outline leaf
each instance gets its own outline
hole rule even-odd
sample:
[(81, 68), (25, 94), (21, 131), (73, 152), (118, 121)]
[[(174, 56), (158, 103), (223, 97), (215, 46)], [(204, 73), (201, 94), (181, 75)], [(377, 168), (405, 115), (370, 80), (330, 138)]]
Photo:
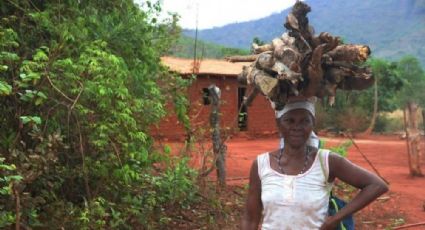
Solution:
[(42, 92), (40, 91), (36, 93), (36, 96), (43, 99), (47, 99), (47, 96)]
[(38, 125), (42, 124), (41, 123), (41, 118), (37, 116), (21, 116), (20, 118), (23, 124), (34, 123)]
[(34, 103), (36, 106), (41, 105), (43, 103), (44, 99), (42, 98), (37, 98)]
[(104, 88), (100, 88), (99, 91), (99, 95), (103, 96), (104, 95), (106, 94), (106, 90)]
[(13, 165), (10, 165), (0, 164), (0, 168), (1, 170), (5, 170), (12, 171), (16, 169), (16, 166), (12, 164)]
[(18, 76), (23, 80), (25, 80), (27, 77), (28, 76), (24, 73), (22, 73)]
[(29, 102), (33, 99), (35, 95), (33, 90), (25, 90), (25, 93), (24, 94), (18, 93), (22, 96), (20, 96), (20, 100), (27, 102)]
[(8, 70), (8, 66), (6, 65), (0, 65), (0, 72), (3, 72)]
[(0, 60), (7, 61), (12, 61), (10, 62), (17, 61), (19, 60), (19, 56), (17, 54), (9, 52), (2, 51), (0, 54)]
[(39, 49), (38, 49), (36, 53), (33, 58), (35, 62), (36, 61), (48, 61), (48, 57), (44, 51)]
[(164, 152), (167, 154), (171, 153), (171, 147), (169, 145), (165, 145), (164, 148)]
[(9, 180), (20, 181), (24, 178), (23, 177), (19, 175), (11, 175), (13, 176), (8, 176)]
[(5, 82), (0, 80), (0, 96), (9, 95), (10, 95), (10, 94), (12, 90), (12, 86), (11, 86)]

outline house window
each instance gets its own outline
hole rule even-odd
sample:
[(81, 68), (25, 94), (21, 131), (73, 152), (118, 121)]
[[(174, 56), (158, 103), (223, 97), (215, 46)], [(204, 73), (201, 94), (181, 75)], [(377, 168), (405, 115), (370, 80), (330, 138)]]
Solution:
[(210, 97), (210, 93), (208, 88), (203, 88), (202, 91), (202, 97), (203, 105), (207, 105), (211, 104)]
[(247, 106), (243, 104), (244, 97), (246, 92), (246, 88), (245, 87), (241, 87), (239, 88), (238, 89), (238, 108), (237, 106), (238, 112), (238, 127), (240, 131), (245, 131), (247, 130), (247, 126), (248, 120), (247, 121), (248, 115)]

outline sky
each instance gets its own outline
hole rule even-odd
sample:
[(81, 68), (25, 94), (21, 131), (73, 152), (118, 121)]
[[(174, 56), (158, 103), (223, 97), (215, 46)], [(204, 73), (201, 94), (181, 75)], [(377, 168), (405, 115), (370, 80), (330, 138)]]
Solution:
[[(185, 29), (192, 29), (196, 28), (196, 15), (198, 15), (198, 29), (205, 29), (222, 26), (230, 23), (241, 22), (262, 18), (281, 11), (292, 6), (295, 2), (295, 0), (159, 0), (162, 1), (162, 9), (166, 12), (176, 12), (181, 16), (179, 25)], [(141, 0), (136, 0), (140, 2)]]

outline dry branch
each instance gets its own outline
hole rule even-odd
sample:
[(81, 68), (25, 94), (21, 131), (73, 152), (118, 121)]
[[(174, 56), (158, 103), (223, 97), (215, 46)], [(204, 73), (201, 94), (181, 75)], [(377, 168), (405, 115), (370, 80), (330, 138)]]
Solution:
[(399, 229), (403, 229), (415, 227), (421, 226), (425, 226), (425, 222), (418, 222), (420, 223), (410, 224), (404, 225), (395, 227), (393, 228), (394, 230)]

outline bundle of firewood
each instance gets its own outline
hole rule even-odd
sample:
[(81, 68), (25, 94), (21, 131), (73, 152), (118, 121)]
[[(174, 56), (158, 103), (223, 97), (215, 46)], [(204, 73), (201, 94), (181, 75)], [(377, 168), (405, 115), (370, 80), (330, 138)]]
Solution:
[(374, 81), (370, 68), (363, 66), (370, 54), (370, 48), (366, 45), (343, 44), (339, 38), (324, 32), (315, 37), (313, 27), (309, 25), (307, 15), (312, 9), (303, 2), (297, 1), (293, 7), (291, 12), (286, 18), (285, 27), (288, 31), (278, 38), (273, 39), (271, 44), (261, 45), (253, 44), (253, 55), (227, 57), (226, 59), (233, 62), (240, 61), (252, 61), (251, 65), (244, 67), (238, 79), (241, 84), (254, 86), (254, 91), (251, 97), (259, 92), (272, 101), (277, 109), (281, 109), (290, 97), (295, 96), (311, 97), (315, 96), (320, 98), (329, 97), (329, 103), (333, 103), (337, 89), (350, 90), (362, 90), (372, 85)]

